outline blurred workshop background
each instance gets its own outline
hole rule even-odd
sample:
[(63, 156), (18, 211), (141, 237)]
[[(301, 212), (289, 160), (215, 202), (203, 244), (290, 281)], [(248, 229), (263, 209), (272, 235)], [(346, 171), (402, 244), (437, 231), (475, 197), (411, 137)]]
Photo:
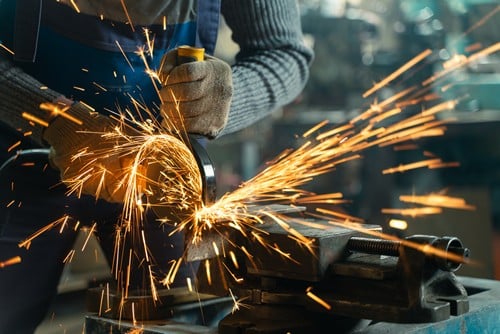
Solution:
[[(210, 143), (208, 149), (218, 171), (217, 184), (220, 194), (229, 191), (257, 173), (267, 161), (278, 155), (282, 150), (302, 144), (296, 137), (327, 118), (332, 126), (341, 125), (352, 119), (376, 101), (381, 101), (432, 76), (456, 55), (470, 55), (500, 41), (500, 1), (493, 0), (302, 0), (303, 32), (316, 53), (309, 81), (302, 95), (293, 103), (269, 118), (241, 132)], [(317, 193), (342, 192), (351, 203), (341, 206), (343, 210), (370, 223), (381, 225), (386, 231), (401, 236), (416, 234), (447, 235), (459, 237), (471, 250), (471, 255), (480, 265), (464, 266), (457, 274), (477, 277), (500, 279), (500, 53), (496, 52), (452, 73), (447, 81), (436, 84), (430, 88), (443, 100), (461, 99), (454, 111), (442, 116), (457, 119), (449, 125), (445, 135), (417, 142), (418, 149), (405, 151), (376, 147), (362, 152), (363, 158), (344, 164), (329, 174), (316, 178), (306, 188)], [(399, 200), (400, 195), (424, 195), (431, 193), (439, 193), (462, 198), (470, 205), (475, 206), (475, 210), (444, 209), (440, 214), (412, 218), (381, 213), (383, 208), (409, 207)], [(414, 67), (367, 99), (362, 98), (363, 93), (427, 48), (434, 51), (427, 61)], [(431, 154), (447, 162), (458, 162), (460, 166), (440, 169), (421, 168), (401, 173), (382, 175), (384, 169), (425, 159), (425, 154)], [(219, 55), (229, 60), (235, 50), (225, 37), (230, 32), (223, 32), (219, 46)], [(407, 229), (393, 229), (389, 223), (391, 219), (404, 219), (407, 223)]]
[[(380, 101), (435, 74), (447, 62), (459, 54), (469, 55), (500, 41), (500, 0), (300, 0), (305, 37), (316, 52), (309, 82), (300, 97), (290, 105), (246, 130), (210, 142), (207, 148), (216, 168), (219, 196), (252, 177), (282, 150), (300, 145), (299, 135), (327, 118), (331, 125), (344, 124), (376, 101)], [(460, 103), (446, 117), (452, 116), (456, 120), (449, 125), (445, 135), (420, 141), (416, 150), (404, 151), (376, 147), (363, 152), (363, 158), (346, 163), (330, 173), (314, 180), (305, 188), (317, 193), (342, 192), (350, 202), (339, 209), (373, 224), (379, 224), (388, 232), (401, 236), (417, 234), (446, 235), (458, 237), (471, 251), (471, 257), (477, 264), (463, 266), (456, 274), (489, 279), (500, 279), (500, 53), (496, 52), (453, 72), (447, 81), (431, 87), (443, 100), (461, 98)], [(82, 253), (77, 251), (82, 247), (75, 244), (77, 253), (72, 263), (68, 265), (60, 284), (61, 299), (107, 277), (108, 271), (97, 244), (91, 242)], [(441, 214), (418, 217), (405, 217), (381, 213), (383, 208), (408, 207), (399, 200), (399, 195), (422, 194), (441, 193), (462, 198), (476, 210), (444, 209)], [(434, 51), (426, 62), (408, 71), (367, 99), (363, 99), (362, 93), (427, 48)], [(460, 166), (440, 169), (420, 168), (403, 173), (383, 174), (383, 170), (401, 164), (422, 160), (429, 152), (445, 161), (458, 162)], [(237, 49), (230, 39), (231, 32), (222, 23), (216, 55), (231, 62)], [(41, 328), (37, 334), (71, 332), (66, 325), (61, 325), (61, 312), (58, 319), (47, 319), (47, 326)], [(408, 224), (403, 229), (391, 227), (390, 219), (402, 219)], [(81, 319), (75, 319), (76, 328), (81, 328)], [(86, 241), (86, 231), (82, 231), (81, 243)]]

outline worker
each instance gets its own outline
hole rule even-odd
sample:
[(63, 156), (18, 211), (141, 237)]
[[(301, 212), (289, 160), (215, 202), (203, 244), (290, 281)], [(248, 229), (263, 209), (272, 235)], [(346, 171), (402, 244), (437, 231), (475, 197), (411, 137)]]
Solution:
[[(99, 146), (102, 140), (97, 134), (116, 125), (110, 115), (131, 106), (134, 100), (146, 103), (157, 119), (172, 117), (169, 111), (175, 103), (185, 120), (186, 130), (213, 139), (243, 129), (295, 99), (306, 83), (313, 54), (303, 41), (297, 0), (128, 1), (110, 0), (24, 0), (0, 0), (0, 166), (22, 150), (32, 149), (32, 159), (19, 155), (13, 163), (4, 164), (0, 172), (0, 262), (16, 256), (22, 258), (20, 263), (0, 268), (0, 333), (33, 333), (43, 319), (56, 292), (66, 257), (74, 244), (76, 233), (73, 229), (52, 229), (37, 237), (24, 248), (18, 244), (39, 229), (64, 216), (82, 226), (97, 223), (96, 233), (106, 254), (112, 253), (114, 228), (122, 211), (121, 198), (114, 190), (119, 176), (95, 198), (97, 180), (86, 181), (81, 196), (69, 195), (66, 185), (60, 181), (79, 168), (79, 160), (70, 159), (80, 149), (87, 147), (91, 150)], [(182, 234), (168, 235), (168, 228), (151, 222), (145, 230), (154, 251), (163, 254), (165, 263), (182, 255)], [(230, 64), (214, 56), (220, 16), (224, 18), (239, 49), (234, 62)], [(174, 66), (173, 57), (181, 45), (204, 47), (206, 56), (203, 61)], [(162, 84), (159, 95), (145, 70), (144, 59), (137, 53), (138, 47), (151, 45), (154, 38), (154, 50), (145, 56), (150, 69), (161, 70)], [(58, 106), (81, 123), (76, 122), (39, 108), (43, 102)], [(119, 173), (121, 163), (110, 160), (101, 162), (108, 171)], [(174, 286), (184, 284), (190, 268), (181, 268)], [(35, 149), (51, 147), (51, 159)], [(26, 114), (37, 117), (37, 122), (27, 120)], [(134, 112), (141, 108), (128, 108)]]

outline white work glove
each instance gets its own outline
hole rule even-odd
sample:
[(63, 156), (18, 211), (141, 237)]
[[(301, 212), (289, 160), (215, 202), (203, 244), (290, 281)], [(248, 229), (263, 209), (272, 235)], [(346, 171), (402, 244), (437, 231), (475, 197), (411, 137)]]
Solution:
[[(164, 121), (176, 124), (178, 129), (184, 128), (189, 133), (204, 135), (210, 138), (215, 138), (226, 125), (230, 106), (233, 88), (231, 67), (225, 62), (212, 56), (206, 55), (203, 61), (191, 62), (177, 65), (177, 49), (165, 53), (159, 75), (160, 80), (163, 86), (160, 92), (162, 102), (161, 109), (162, 116), (168, 120)], [(184, 125), (180, 128), (179, 123), (183, 120)]]
[[(58, 168), (61, 174), (61, 179), (70, 189), (75, 188), (76, 192), (101, 198), (109, 202), (124, 202), (126, 187), (126, 172), (122, 163), (129, 160), (112, 150), (119, 142), (119, 137), (108, 138), (102, 133), (111, 132), (119, 123), (110, 118), (90, 110), (81, 104), (76, 103), (66, 112), (84, 123), (80, 125), (64, 117), (58, 115), (46, 129), (43, 134), (43, 138), (51, 147), (49, 159), (52, 165)], [(95, 154), (87, 155), (90, 151)], [(107, 151), (110, 154), (102, 154)]]

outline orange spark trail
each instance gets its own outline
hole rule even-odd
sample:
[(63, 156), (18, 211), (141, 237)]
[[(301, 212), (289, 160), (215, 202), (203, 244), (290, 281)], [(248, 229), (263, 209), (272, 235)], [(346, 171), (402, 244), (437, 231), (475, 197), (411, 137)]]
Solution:
[(2, 268), (13, 265), (23, 262), (22, 261), (20, 256), (16, 256), (7, 260), (0, 262), (0, 268)]
[(130, 17), (129, 13), (125, 4), (124, 0), (120, 0), (120, 2), (121, 4), (128, 21), (129, 25), (130, 24), (132, 32), (136, 32), (135, 31), (134, 25)]
[(48, 122), (45, 121), (37, 117), (26, 112), (22, 112), (22, 117), (29, 121), (33, 122), (44, 127), (48, 127), (49, 126)]
[(74, 0), (70, 0), (70, 2), (77, 13), (80, 13), (81, 12), (79, 8), (75, 2)]
[(1, 48), (5, 50), (12, 55), (14, 55), (14, 52), (3, 44), (1, 42), (0, 44), (0, 48)]
[(430, 159), (404, 165), (400, 165), (397, 167), (390, 168), (383, 170), (382, 174), (391, 174), (399, 172), (401, 173), (406, 171), (420, 168), (424, 167), (428, 167), (434, 164), (439, 163), (442, 161), (439, 159)]
[(450, 66), (445, 68), (441, 71), (425, 80), (421, 85), (426, 86), (442, 78), (455, 70), (465, 66), (479, 59), (480, 58), (500, 51), (500, 42), (496, 43), (468, 57), (464, 56), (457, 58), (457, 62)]
[(490, 12), (464, 32), (461, 37), (463, 38), (471, 32), (475, 30), (479, 27), (481, 26), (494, 16), (496, 14), (499, 12), (500, 12), (500, 5), (498, 5), (494, 10)]
[(10, 152), (20, 145), (21, 143), (21, 141), (17, 141), (17, 142), (10, 146), (7, 150), (9, 152)]
[(69, 105), (61, 107), (59, 105), (52, 103), (47, 103), (49, 102), (45, 103), (41, 103), (39, 107), (41, 109), (49, 112), (50, 118), (57, 117), (55, 116), (60, 116), (65, 118), (79, 125), (83, 125), (83, 122), (75, 117), (66, 112), (70, 109)]
[(404, 216), (409, 216), (414, 218), (419, 216), (430, 215), (439, 214), (443, 213), (441, 208), (431, 207), (420, 207), (422, 208), (418, 208), (396, 209), (384, 208), (380, 211), (385, 214), (396, 214)]
[(405, 72), (430, 55), (433, 52), (429, 49), (426, 49), (418, 55), (409, 61), (378, 83), (374, 84), (374, 86), (363, 94), (363, 99), (369, 96), (392, 81)]
[(312, 292), (312, 287), (308, 287), (306, 291), (306, 295), (314, 301), (329, 311), (330, 311), (332, 307), (325, 301), (316, 295)]
[(430, 206), (436, 206), (440, 207), (449, 208), (469, 210), (474, 210), (477, 208), (474, 206), (466, 203), (466, 201), (462, 198), (453, 197), (439, 194), (431, 193), (431, 194), (419, 196), (415, 195), (402, 195), (399, 197), (400, 201), (408, 203), (420, 204)]
[(115, 42), (119, 49), (122, 55), (133, 72), (135, 72), (135, 68), (132, 65), (130, 61), (124, 51), (120, 44), (116, 39)]
[(69, 216), (65, 215), (35, 232), (26, 239), (19, 243), (18, 245), (19, 247), (23, 247), (27, 249), (30, 247), (31, 241), (32, 241), (37, 237), (45, 232), (50, 230), (60, 225), (64, 225), (68, 222)]

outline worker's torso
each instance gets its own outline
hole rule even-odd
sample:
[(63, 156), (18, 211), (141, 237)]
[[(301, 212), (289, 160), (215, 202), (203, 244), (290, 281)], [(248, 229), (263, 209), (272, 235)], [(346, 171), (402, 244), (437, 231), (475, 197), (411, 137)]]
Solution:
[[(83, 101), (101, 112), (120, 109), (132, 105), (131, 97), (153, 109), (158, 105), (158, 96), (151, 79), (147, 72), (158, 68), (162, 55), (168, 50), (181, 45), (196, 45), (206, 47), (209, 53), (213, 50), (215, 43), (220, 1), (194, 0), (170, 1), (146, 0), (136, 1), (104, 0), (83, 0), (76, 2), (68, 0), (44, 0), (42, 9), (35, 62), (17, 62), (16, 64), (32, 75), (45, 85), (75, 100)], [(19, 54), (34, 45), (30, 40), (33, 29), (18, 23), (34, 15), (33, 6), (25, 4), (25, 15), (18, 7), (16, 16), (16, 1), (12, 0), (0, 0), (0, 40), (8, 47), (16, 51), (16, 46), (20, 45)], [(24, 0), (17, 3), (26, 3), (39, 4), (41, 0)], [(23, 33), (27, 36), (19, 40)]]

